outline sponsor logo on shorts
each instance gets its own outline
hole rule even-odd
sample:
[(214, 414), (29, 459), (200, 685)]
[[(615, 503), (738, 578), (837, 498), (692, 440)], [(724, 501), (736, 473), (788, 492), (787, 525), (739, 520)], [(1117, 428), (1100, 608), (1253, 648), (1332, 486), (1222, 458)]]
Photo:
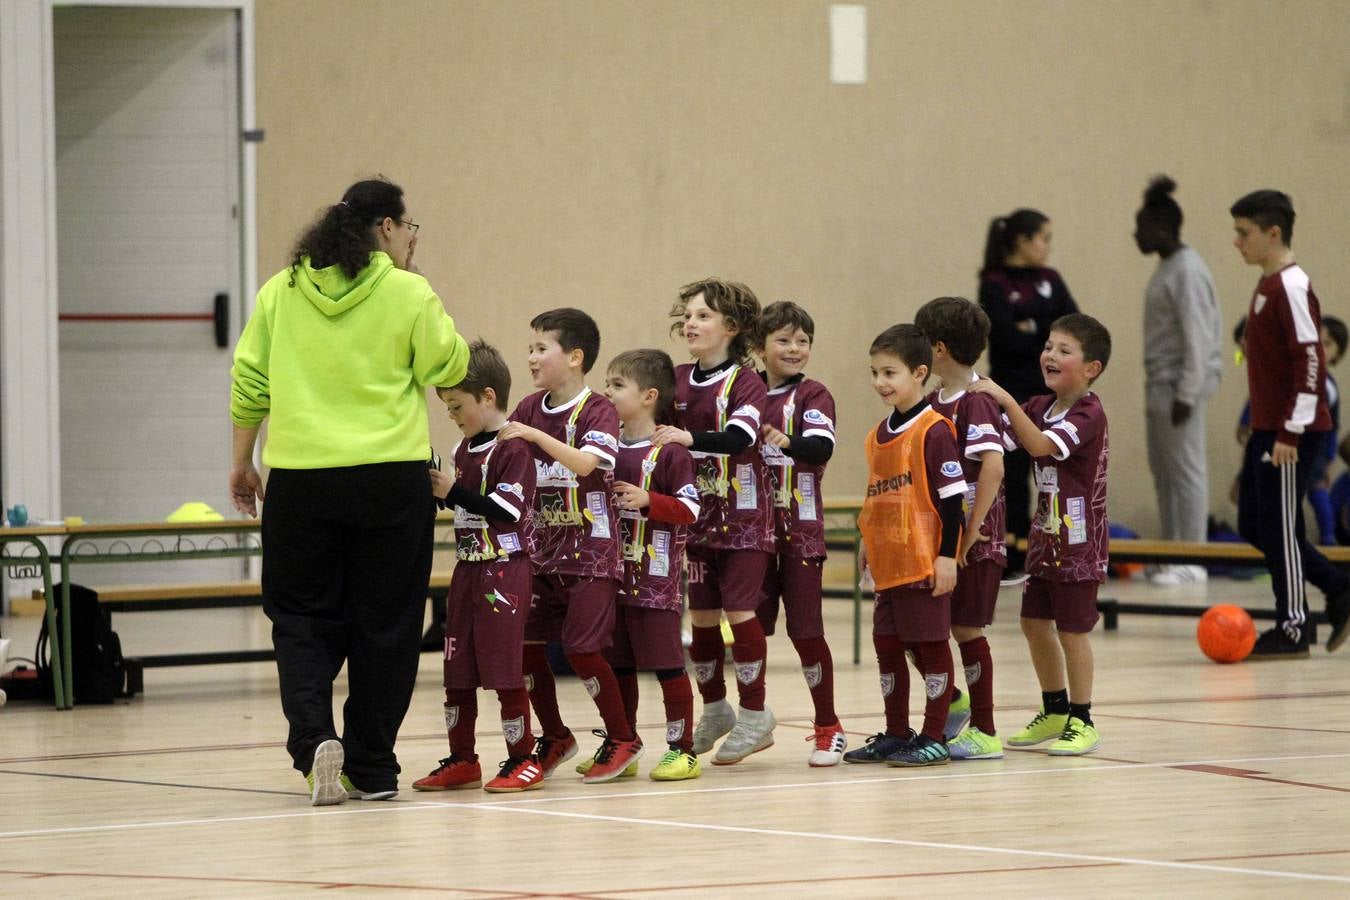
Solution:
[(819, 662), (810, 666), (801, 668), (808, 688), (813, 690), (820, 685), (822, 674), (821, 665)]
[(982, 674), (982, 665), (979, 661), (974, 664), (964, 667), (964, 674), (967, 685), (973, 685), (978, 682)]
[(684, 718), (678, 720), (668, 721), (666, 727), (666, 743), (676, 743), (684, 738), (686, 725)]
[(758, 679), (763, 667), (763, 660), (757, 660), (752, 662), (744, 663), (736, 662), (735, 666), (737, 681), (744, 685), (749, 685)]
[(583, 680), (583, 684), (589, 696), (593, 699), (597, 697), (600, 692), (601, 688), (597, 677), (592, 677)]
[(925, 676), (925, 689), (927, 697), (931, 700), (939, 697), (946, 691), (948, 683), (948, 677), (946, 673), (939, 673)]
[(505, 740), (508, 745), (514, 745), (520, 742), (524, 735), (524, 718), (522, 716), (509, 720), (502, 720), (502, 732)]
[(708, 683), (713, 679), (716, 669), (716, 661), (696, 662), (693, 662), (696, 680), (700, 684), (704, 684)]
[(880, 680), (881, 691), (883, 698), (891, 696), (895, 686), (895, 677), (893, 673), (881, 673)]
[(444, 711), (445, 723), (447, 731), (454, 729), (457, 725), (459, 720), (459, 706), (445, 706)]

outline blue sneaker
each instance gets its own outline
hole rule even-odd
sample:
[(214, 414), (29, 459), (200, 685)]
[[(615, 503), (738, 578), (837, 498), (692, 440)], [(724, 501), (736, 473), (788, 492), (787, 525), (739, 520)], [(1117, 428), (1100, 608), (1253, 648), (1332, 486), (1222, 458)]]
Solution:
[(850, 763), (884, 763), (889, 756), (899, 751), (909, 744), (915, 738), (915, 733), (911, 728), (904, 737), (882, 732), (868, 738), (863, 747), (845, 753), (843, 757), (844, 761)]

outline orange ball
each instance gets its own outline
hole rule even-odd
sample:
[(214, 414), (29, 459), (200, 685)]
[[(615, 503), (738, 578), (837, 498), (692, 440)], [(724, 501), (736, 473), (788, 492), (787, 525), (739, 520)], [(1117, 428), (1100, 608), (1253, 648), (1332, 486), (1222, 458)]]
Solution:
[(1240, 662), (1250, 654), (1257, 637), (1256, 628), (1249, 614), (1241, 607), (1229, 604), (1214, 605), (1203, 614), (1197, 627), (1197, 640), (1201, 650), (1209, 659), (1222, 663)]

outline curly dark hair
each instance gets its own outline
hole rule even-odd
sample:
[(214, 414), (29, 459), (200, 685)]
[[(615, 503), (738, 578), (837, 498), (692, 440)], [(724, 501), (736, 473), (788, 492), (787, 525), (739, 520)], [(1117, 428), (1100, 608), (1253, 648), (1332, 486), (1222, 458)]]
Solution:
[(760, 303), (752, 290), (742, 283), (715, 278), (708, 278), (685, 285), (681, 288), (677, 302), (671, 308), (670, 315), (677, 320), (671, 326), (671, 334), (679, 334), (684, 326), (683, 318), (687, 304), (693, 297), (702, 294), (707, 307), (723, 315), (726, 327), (736, 329), (729, 346), (729, 357), (741, 365), (749, 365), (751, 348), (755, 339), (756, 324), (760, 314)]
[(402, 188), (381, 177), (360, 181), (347, 188), (339, 202), (327, 208), (300, 236), (293, 249), (291, 266), (293, 286), (295, 272), (307, 256), (315, 269), (338, 265), (347, 277), (353, 279), (369, 264), (370, 254), (379, 248), (371, 228), (388, 217), (400, 221), (406, 213)]

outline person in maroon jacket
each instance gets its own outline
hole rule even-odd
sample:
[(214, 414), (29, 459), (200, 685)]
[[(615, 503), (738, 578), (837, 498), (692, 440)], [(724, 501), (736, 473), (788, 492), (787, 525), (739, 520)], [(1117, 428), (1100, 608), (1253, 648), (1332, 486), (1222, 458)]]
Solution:
[(1290, 245), (1295, 215), (1290, 198), (1280, 191), (1260, 190), (1243, 196), (1230, 208), (1236, 234), (1234, 242), (1244, 261), (1263, 270), (1248, 310), (1245, 338), (1251, 417), (1251, 435), (1245, 446), (1239, 493), (1239, 531), (1264, 554), (1276, 601), (1276, 626), (1260, 636), (1250, 656), (1255, 659), (1308, 657), (1310, 638), (1304, 580), (1312, 581), (1325, 595), (1332, 631), (1326, 646), (1332, 652), (1345, 641), (1350, 610), (1350, 578), (1331, 565), (1306, 539), (1302, 507), (1308, 488), (1308, 474), (1318, 445), (1332, 425), (1325, 394), (1326, 364), (1320, 336), (1320, 305), (1306, 272), (1296, 263)]
[[(1052, 223), (1047, 215), (1035, 209), (1020, 208), (1007, 215), (994, 218), (989, 225), (980, 277), (979, 303), (989, 318), (989, 377), (1004, 388), (1021, 404), (1046, 392), (1040, 369), (1040, 356), (1048, 337), (1051, 324), (1062, 316), (1078, 312), (1077, 305), (1059, 273), (1047, 265), (1051, 249)], [(1021, 448), (1005, 456), (1006, 523), (1009, 532), (1019, 538), (1028, 537), (1031, 517), (1029, 481), (1032, 461)], [(1013, 571), (1022, 568), (1022, 554), (1008, 545), (1008, 570)]]

